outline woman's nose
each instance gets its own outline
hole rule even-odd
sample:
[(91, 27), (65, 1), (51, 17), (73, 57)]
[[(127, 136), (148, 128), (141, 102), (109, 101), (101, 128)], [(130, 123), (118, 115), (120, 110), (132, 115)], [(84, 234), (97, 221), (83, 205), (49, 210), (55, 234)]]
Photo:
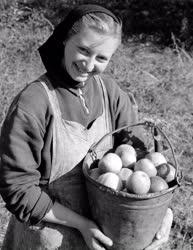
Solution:
[(87, 71), (88, 72), (92, 72), (94, 70), (95, 66), (95, 60), (93, 59), (88, 59), (85, 63), (85, 67)]

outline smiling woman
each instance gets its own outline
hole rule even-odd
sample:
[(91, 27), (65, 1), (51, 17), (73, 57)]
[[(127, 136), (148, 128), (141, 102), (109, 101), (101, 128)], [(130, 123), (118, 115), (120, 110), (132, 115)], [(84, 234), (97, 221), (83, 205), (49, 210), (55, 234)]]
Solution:
[[(121, 22), (112, 12), (98, 5), (81, 5), (72, 10), (67, 16), (55, 29), (53, 33), (39, 49), (40, 55), (46, 69), (46, 73), (33, 82), (27, 85), (15, 98), (11, 105), (1, 130), (0, 147), (1, 166), (0, 171), (0, 192), (9, 211), (13, 214), (11, 218), (3, 244), (2, 250), (25, 250), (30, 249), (37, 250), (46, 249), (85, 250), (89, 249), (96, 250), (107, 248), (114, 243), (103, 233), (91, 218), (89, 206), (82, 169), (82, 162), (91, 146), (109, 132), (120, 127), (137, 123), (136, 107), (132, 95), (125, 94), (112, 79), (101, 76), (121, 40)], [(101, 146), (100, 151), (108, 150), (113, 147), (113, 142), (118, 143), (118, 137), (108, 137)], [(131, 138), (137, 138), (141, 146), (146, 147), (140, 140), (140, 131), (130, 131), (128, 138), (128, 143), (134, 143)]]
[(105, 69), (111, 57), (114, 53), (119, 45), (121, 41), (121, 29), (122, 27), (121, 22), (114, 22), (113, 17), (100, 12), (98, 13), (90, 13), (85, 15), (76, 22), (74, 24), (71, 29), (68, 33), (67, 38), (64, 42), (65, 47), (64, 52), (63, 65), (66, 70), (73, 80), (84, 83), (88, 78), (94, 75), (102, 73)]
[(81, 32), (75, 35), (71, 38), (65, 43), (64, 56), (63, 65), (66, 70), (73, 80), (80, 82), (84, 82), (93, 76), (101, 73), (105, 70), (107, 66), (109, 61), (116, 50), (118, 46), (118, 42), (116, 38), (109, 36), (97, 33), (89, 28), (82, 28)]

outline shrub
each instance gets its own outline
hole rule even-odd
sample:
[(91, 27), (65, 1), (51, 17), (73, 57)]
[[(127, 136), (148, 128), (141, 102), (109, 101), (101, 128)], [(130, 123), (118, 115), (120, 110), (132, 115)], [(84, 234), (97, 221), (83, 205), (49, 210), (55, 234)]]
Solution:
[(152, 40), (150, 41), (164, 45), (168, 45), (172, 44), (172, 39), (171, 34), (174, 34), (178, 41), (187, 49), (191, 49), (193, 42), (193, 18), (192, 20), (193, 12), (193, 0), (156, 0), (124, 0), (126, 1), (116, 0), (109, 1), (101, 0), (94, 0), (90, 1), (82, 0), (76, 0), (72, 1), (68, 0), (57, 0), (53, 1), (47, 0), (43, 1), (39, 0), (3, 0), (0, 5), (0, 9), (7, 8), (15, 3), (20, 8), (26, 6), (37, 9), (42, 8), (46, 17), (55, 25), (62, 19), (66, 12), (66, 10), (77, 4), (91, 3), (96, 4), (100, 4), (112, 10), (122, 18), (124, 30), (124, 37), (132, 36), (136, 36), (136, 39), (146, 41)]

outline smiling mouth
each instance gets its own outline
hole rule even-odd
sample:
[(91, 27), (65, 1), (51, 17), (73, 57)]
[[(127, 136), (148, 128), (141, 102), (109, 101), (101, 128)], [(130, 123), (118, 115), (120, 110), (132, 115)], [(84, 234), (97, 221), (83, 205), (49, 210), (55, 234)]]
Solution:
[(87, 76), (93, 72), (86, 72), (84, 71), (79, 67), (78, 66), (75, 62), (75, 67), (78, 72), (82, 75)]
[(78, 72), (82, 74), (88, 73), (83, 71), (82, 70), (75, 62), (75, 66)]

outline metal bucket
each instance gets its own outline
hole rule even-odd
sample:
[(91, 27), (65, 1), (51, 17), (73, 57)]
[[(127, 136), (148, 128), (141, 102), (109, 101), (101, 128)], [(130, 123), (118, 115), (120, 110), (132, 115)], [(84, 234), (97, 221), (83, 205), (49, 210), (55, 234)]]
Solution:
[(89, 170), (98, 159), (96, 153), (97, 146), (103, 141), (105, 137), (113, 134), (120, 130), (121, 130), (132, 126), (127, 126), (116, 130), (106, 135), (90, 149), (83, 162), (83, 172), (85, 177), (91, 211), (94, 220), (99, 226), (105, 234), (113, 240), (113, 246), (108, 249), (115, 250), (141, 250), (148, 246), (152, 241), (161, 224), (167, 209), (171, 201), (174, 191), (179, 185), (179, 174), (177, 163), (172, 146), (165, 134), (151, 122), (147, 122), (134, 125), (131, 127), (141, 125), (155, 127), (158, 129), (168, 142), (171, 148), (174, 161), (174, 165), (176, 168), (176, 177), (169, 189), (159, 192), (142, 195), (131, 194), (121, 191), (116, 191), (97, 182), (89, 176)]

